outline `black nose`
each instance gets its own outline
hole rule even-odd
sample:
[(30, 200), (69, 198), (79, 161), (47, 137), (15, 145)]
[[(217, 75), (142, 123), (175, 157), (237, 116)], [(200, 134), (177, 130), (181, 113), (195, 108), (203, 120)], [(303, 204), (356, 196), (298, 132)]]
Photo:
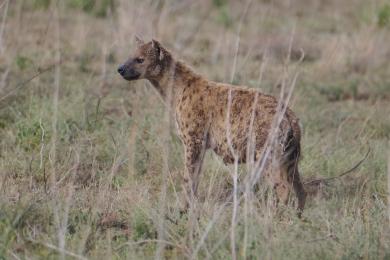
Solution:
[(125, 68), (124, 65), (121, 65), (117, 70), (119, 74), (123, 76), (125, 72)]

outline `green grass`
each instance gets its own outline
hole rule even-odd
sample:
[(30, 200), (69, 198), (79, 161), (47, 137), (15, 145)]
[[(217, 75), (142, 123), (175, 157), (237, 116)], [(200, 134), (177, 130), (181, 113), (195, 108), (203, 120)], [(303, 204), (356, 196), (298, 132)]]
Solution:
[[(181, 259), (189, 257), (214, 259), (231, 258), (230, 236), (232, 203), (227, 199), (233, 185), (228, 169), (212, 152), (207, 152), (200, 187), (200, 198), (195, 204), (198, 211), (196, 221), (191, 221), (191, 216), (179, 214), (179, 202), (182, 196), (183, 150), (173, 125), (165, 121), (165, 105), (150, 85), (143, 81), (130, 83), (123, 81), (116, 73), (117, 66), (125, 60), (134, 46), (132, 34), (154, 35), (180, 57), (208, 78), (229, 81), (232, 71), (238, 23), (245, 7), (242, 3), (225, 1), (194, 2), (190, 5), (173, 1), (72, 1), (65, 5), (59, 5), (60, 40), (56, 38), (56, 19), (53, 1), (41, 1), (11, 3), (4, 30), (4, 50), (0, 62), (0, 259), (26, 258), (41, 259), (73, 258), (108, 259), (127, 259), (154, 258), (160, 242), (165, 244), (164, 257)], [(390, 67), (386, 58), (390, 51), (386, 3), (379, 1), (375, 6), (362, 0), (352, 6), (346, 1), (315, 5), (305, 1), (289, 6), (269, 1), (253, 1), (243, 21), (234, 83), (259, 87), (267, 93), (279, 95), (277, 83), (283, 71), (284, 53), (295, 24), (295, 53), (302, 47), (310, 56), (310, 47), (319, 52), (303, 63), (290, 62), (288, 76), (290, 81), (296, 70), (300, 71), (291, 104), (303, 124), (303, 158), (300, 164), (302, 178), (335, 176), (359, 161), (371, 146), (371, 153), (362, 166), (353, 173), (326, 186), (316, 195), (308, 198), (303, 220), (297, 219), (293, 205), (272, 211), (265, 193), (255, 193), (244, 203), (239, 203), (236, 232), (236, 250), (238, 259), (390, 259), (390, 241), (387, 168), (390, 136), (389, 105)], [(55, 69), (46, 72), (19, 88), (14, 87), (55, 61), (58, 40), (63, 61), (57, 75)], [(165, 215), (161, 213), (161, 198), (164, 185), (167, 189)], [(260, 65), (266, 60), (262, 83), (258, 84)], [(56, 79), (59, 83), (58, 104), (55, 103)], [(164, 239), (159, 236), (161, 219), (164, 223)], [(329, 12), (336, 12), (337, 20), (329, 22)], [(239, 168), (241, 179), (246, 173), (244, 166)], [(358, 21), (360, 13), (364, 13), (364, 24)], [(163, 179), (163, 172), (168, 169), (168, 179)]]

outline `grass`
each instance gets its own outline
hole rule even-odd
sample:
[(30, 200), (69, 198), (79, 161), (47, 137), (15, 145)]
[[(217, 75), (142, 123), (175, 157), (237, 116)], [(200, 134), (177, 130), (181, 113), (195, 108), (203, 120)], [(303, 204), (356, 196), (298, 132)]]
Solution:
[[(183, 151), (173, 125), (166, 120), (165, 105), (149, 84), (143, 81), (130, 83), (123, 81), (116, 73), (117, 66), (126, 59), (134, 45), (133, 36), (137, 33), (148, 39), (155, 37), (208, 78), (256, 87), (267, 93), (278, 95), (280, 90), (277, 83), (284, 68), (291, 32), (295, 31), (288, 77), (296, 71), (300, 72), (291, 103), (303, 125), (303, 159), (300, 164), (303, 178), (335, 176), (361, 159), (370, 145), (372, 152), (366, 162), (355, 172), (325, 187), (315, 196), (309, 197), (303, 220), (297, 219), (292, 204), (278, 212), (272, 211), (264, 194), (257, 193), (238, 205), (234, 244), (237, 258), (258, 259), (386, 259), (390, 258), (387, 171), (390, 131), (389, 112), (390, 86), (388, 6), (384, 1), (355, 1), (353, 7), (346, 1), (298, 1), (294, 4), (281, 1), (252, 1), (239, 29), (239, 22), (246, 6), (234, 1), (158, 1), (72, 1), (69, 5), (62, 2), (41, 1), (9, 1), (4, 1), (0, 10), (3, 31), (1, 37), (0, 60), (0, 257), (5, 259), (42, 258), (123, 258), (134, 259), (161, 256), (168, 258), (231, 258), (232, 251), (230, 237), (233, 205), (227, 198), (233, 187), (228, 168), (211, 152), (207, 152), (200, 187), (200, 197), (196, 204), (198, 218), (196, 222), (179, 213), (183, 167)], [(58, 61), (59, 54), (63, 62), (23, 85), (17, 85)], [(238, 30), (240, 39), (237, 54), (237, 63), (233, 65)], [(302, 63), (297, 63), (301, 47), (307, 55)], [(258, 84), (261, 64), (265, 64), (262, 82)], [(246, 174), (245, 167), (239, 167), (240, 179)], [(166, 187), (166, 203), (160, 203)]]

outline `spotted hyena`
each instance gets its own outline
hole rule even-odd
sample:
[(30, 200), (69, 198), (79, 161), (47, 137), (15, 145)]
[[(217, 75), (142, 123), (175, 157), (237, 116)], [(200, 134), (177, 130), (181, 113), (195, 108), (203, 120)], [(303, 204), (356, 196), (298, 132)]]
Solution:
[(138, 39), (138, 48), (123, 65), (118, 68), (120, 75), (127, 80), (147, 79), (156, 88), (163, 98), (171, 100), (174, 109), (179, 134), (185, 149), (185, 158), (187, 195), (191, 197), (197, 195), (198, 183), (203, 157), (205, 150), (210, 149), (220, 156), (226, 164), (254, 161), (262, 162), (263, 168), (263, 177), (272, 185), (278, 200), (283, 203), (287, 203), (289, 192), (293, 187), (298, 199), (298, 214), (300, 215), (304, 208), (306, 194), (299, 176), (298, 167), (301, 133), (297, 117), (288, 107), (284, 107), (272, 96), (263, 94), (253, 89), (221, 83), (211, 81), (197, 74), (184, 63), (175, 59), (171, 53), (156, 40), (145, 43)]

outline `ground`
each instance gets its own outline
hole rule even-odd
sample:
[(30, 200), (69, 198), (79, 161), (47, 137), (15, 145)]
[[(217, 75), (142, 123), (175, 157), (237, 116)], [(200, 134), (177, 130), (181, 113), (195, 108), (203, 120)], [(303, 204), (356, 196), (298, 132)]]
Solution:
[[(384, 0), (326, 1), (172, 1), (71, 0), (67, 2), (46, 0), (6, 1), (0, 2), (0, 192), (0, 256), (4, 258), (130, 258), (162, 256), (176, 258), (231, 258), (233, 250), (238, 258), (307, 259), (319, 258), (330, 259), (386, 259), (390, 257), (390, 242), (388, 174), (390, 126), (390, 44), (390, 4)], [(198, 221), (180, 215), (178, 205), (183, 169), (183, 149), (166, 109), (166, 104), (146, 81), (127, 83), (115, 71), (135, 46), (134, 34), (142, 35), (145, 40), (156, 38), (201, 74), (212, 80), (238, 84), (260, 89), (267, 94), (280, 95), (282, 81), (289, 91), (294, 86), (290, 105), (300, 119), (303, 127), (301, 174), (304, 179), (335, 176), (361, 159), (370, 146), (371, 154), (357, 171), (322, 188), (317, 195), (308, 197), (303, 219), (297, 219), (293, 204), (276, 213), (261, 192), (239, 201), (232, 244), (232, 203), (227, 198), (232, 189), (231, 168), (226, 167), (213, 153), (207, 153), (199, 190), (201, 195), (196, 207), (199, 211)], [(238, 168), (240, 180), (246, 175), (246, 166)]]

